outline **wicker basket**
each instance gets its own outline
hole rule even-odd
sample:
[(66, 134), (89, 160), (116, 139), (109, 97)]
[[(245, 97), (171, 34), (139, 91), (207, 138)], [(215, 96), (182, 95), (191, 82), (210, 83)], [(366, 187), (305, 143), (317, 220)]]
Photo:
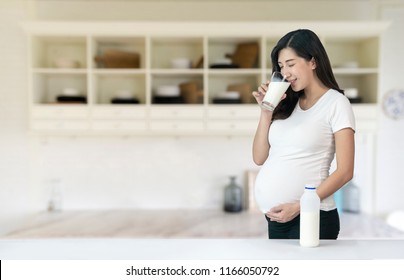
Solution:
[(95, 60), (97, 63), (99, 68), (140, 68), (140, 54), (132, 52), (127, 52), (113, 49), (109, 49), (105, 50), (102, 56), (95, 56)]
[(202, 102), (202, 99), (203, 95), (201, 95), (201, 91), (199, 89), (198, 91), (198, 86), (197, 82), (193, 81), (182, 83), (178, 86), (180, 86), (181, 96), (182, 96), (185, 103), (190, 104), (198, 104)]
[(254, 42), (250, 42), (252, 43), (242, 43), (238, 44), (236, 50), (234, 54), (226, 54), (226, 58), (227, 57), (232, 59), (232, 64), (239, 65), (240, 68), (253, 68), (257, 66), (259, 49), (258, 43)]
[(244, 103), (250, 104), (251, 103), (255, 103), (255, 100), (251, 93), (252, 93), (251, 85), (247, 83), (241, 83), (239, 84), (234, 84), (228, 85), (227, 90), (228, 91), (235, 91), (240, 93), (241, 102)]

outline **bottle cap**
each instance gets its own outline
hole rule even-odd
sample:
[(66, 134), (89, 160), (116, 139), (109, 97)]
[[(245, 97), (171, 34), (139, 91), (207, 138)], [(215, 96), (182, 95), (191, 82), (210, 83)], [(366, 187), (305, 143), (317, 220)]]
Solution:
[(305, 184), (305, 189), (314, 190), (316, 189), (316, 186), (313, 184)]

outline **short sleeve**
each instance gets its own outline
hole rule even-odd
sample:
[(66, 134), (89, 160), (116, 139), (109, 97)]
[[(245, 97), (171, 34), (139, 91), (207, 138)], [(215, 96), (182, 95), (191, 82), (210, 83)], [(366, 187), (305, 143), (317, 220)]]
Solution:
[(356, 126), (355, 119), (353, 111), (351, 104), (346, 96), (345, 96), (341, 94), (335, 101), (333, 108), (334, 109), (330, 111), (331, 114), (330, 119), (330, 123), (332, 130), (333, 134), (340, 130), (346, 128), (351, 128), (355, 131), (356, 130)]

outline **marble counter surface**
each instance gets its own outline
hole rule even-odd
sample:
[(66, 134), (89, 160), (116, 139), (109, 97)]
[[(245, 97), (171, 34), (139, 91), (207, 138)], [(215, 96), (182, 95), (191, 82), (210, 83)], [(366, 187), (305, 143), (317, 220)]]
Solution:
[[(178, 209), (174, 210), (119, 210), (97, 211), (67, 211), (52, 213), (46, 212), (33, 215), (17, 229), (5, 235), (0, 238), (13, 239), (62, 238), (157, 238), (173, 239), (184, 238), (200, 238), (253, 239), (257, 238), (262, 239), (267, 239), (267, 225), (263, 214), (256, 212), (226, 213), (220, 210), (207, 210)], [(404, 233), (389, 226), (382, 220), (368, 215), (349, 214), (344, 213), (340, 214), (341, 222), (341, 230), (339, 239), (363, 239), (386, 238), (404, 238)]]

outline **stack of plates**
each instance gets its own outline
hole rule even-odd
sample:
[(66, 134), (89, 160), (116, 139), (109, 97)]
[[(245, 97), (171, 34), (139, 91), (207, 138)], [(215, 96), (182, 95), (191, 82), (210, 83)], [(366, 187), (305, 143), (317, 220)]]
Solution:
[(74, 88), (64, 88), (62, 91), (62, 95), (67, 96), (78, 96), (80, 95), (80, 91), (78, 89)]
[(213, 100), (213, 103), (218, 104), (237, 104), (241, 103), (240, 93), (236, 91), (227, 91), (217, 95)]
[(162, 85), (164, 86), (159, 86), (156, 91), (155, 96), (166, 97), (176, 97), (180, 96), (180, 87), (176, 85)]
[(360, 103), (362, 101), (358, 94), (358, 89), (356, 88), (346, 88), (344, 91), (345, 95), (350, 101), (352, 103)]
[(180, 87), (177, 85), (163, 85), (158, 87), (157, 86), (154, 97), (154, 103), (161, 104), (170, 104), (183, 103), (183, 99), (180, 95)]
[(132, 91), (124, 89), (125, 90), (119, 90), (115, 92), (114, 96), (111, 100), (111, 103), (114, 104), (138, 104), (139, 102), (139, 101), (135, 96), (135, 95)]
[(227, 58), (223, 58), (225, 59), (220, 59), (215, 61), (214, 63), (210, 65), (210, 68), (217, 69), (235, 68), (239, 68), (239, 65), (235, 64), (232, 64), (232, 60)]
[(86, 97), (83, 95), (81, 93), (78, 89), (72, 88), (64, 88), (62, 91), (62, 93), (56, 97), (57, 102), (63, 102), (72, 103), (70, 102), (77, 103), (86, 103)]

